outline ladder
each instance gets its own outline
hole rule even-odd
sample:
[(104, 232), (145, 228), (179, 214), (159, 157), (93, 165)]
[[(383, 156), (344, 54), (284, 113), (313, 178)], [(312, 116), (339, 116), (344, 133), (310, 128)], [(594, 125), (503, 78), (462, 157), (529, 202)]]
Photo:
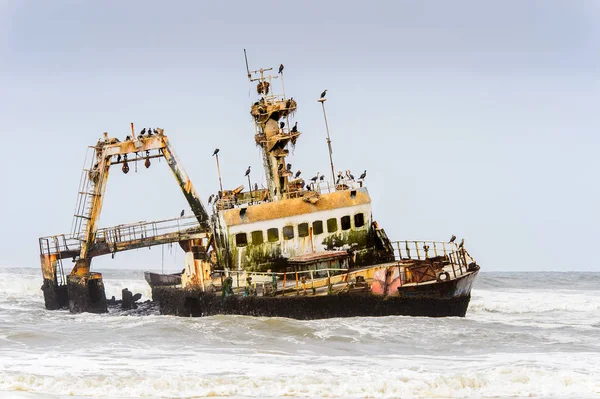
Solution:
[(82, 171), (74, 214), (71, 232), (73, 238), (83, 241), (87, 239), (85, 235), (90, 216), (92, 203), (95, 195), (94, 190), (94, 181), (90, 177), (90, 173), (93, 169), (96, 158), (96, 151), (94, 147), (90, 147), (92, 155), (90, 165), (87, 169), (85, 167), (90, 150), (86, 154), (86, 158)]

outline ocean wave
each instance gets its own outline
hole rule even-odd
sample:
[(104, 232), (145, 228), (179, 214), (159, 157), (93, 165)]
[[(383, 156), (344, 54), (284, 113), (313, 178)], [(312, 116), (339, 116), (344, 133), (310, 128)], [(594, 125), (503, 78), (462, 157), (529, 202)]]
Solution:
[(595, 312), (600, 310), (600, 297), (597, 293), (587, 292), (583, 293), (578, 291), (557, 291), (541, 290), (529, 291), (521, 290), (503, 291), (473, 290), (472, 297), (469, 308), (470, 313), (486, 312), (501, 313), (532, 313), (558, 311), (585, 312)]
[(392, 397), (413, 398), (439, 397), (456, 398), (505, 397), (562, 397), (566, 396), (593, 397), (600, 392), (600, 383), (596, 376), (570, 370), (552, 370), (529, 366), (501, 366), (478, 371), (464, 371), (430, 372), (420, 368), (411, 368), (384, 370), (371, 370), (367, 368), (351, 368), (340, 365), (337, 371), (315, 364), (312, 369), (279, 366), (249, 372), (242, 367), (239, 373), (212, 374), (207, 370), (188, 370), (177, 373), (154, 373), (117, 371), (112, 375), (92, 375), (78, 372), (77, 378), (66, 374), (55, 376), (30, 373), (5, 373), (0, 376), (0, 391), (21, 391), (54, 395), (141, 397), (154, 396), (181, 397), (239, 396), (252, 397), (350, 397), (388, 398)]
[[(42, 300), (43, 296), (41, 289), (43, 280), (40, 270), (33, 268), (18, 269), (0, 270), (0, 298), (7, 301), (17, 301), (25, 298)], [(133, 276), (124, 279), (118, 278), (103, 278), (107, 299), (114, 295), (116, 299), (120, 299), (122, 289), (127, 288), (134, 293), (142, 293), (142, 300), (151, 299), (151, 288), (143, 278), (136, 278)]]

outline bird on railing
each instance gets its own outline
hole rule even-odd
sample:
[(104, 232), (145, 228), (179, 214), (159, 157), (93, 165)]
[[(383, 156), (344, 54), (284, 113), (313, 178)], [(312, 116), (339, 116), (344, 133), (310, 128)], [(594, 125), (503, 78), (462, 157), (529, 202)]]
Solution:
[(367, 171), (365, 169), (364, 172), (360, 175), (359, 180), (363, 180), (365, 179), (367, 175)]
[(208, 204), (211, 204), (214, 197), (214, 194), (211, 194), (208, 199)]
[(462, 238), (460, 243), (458, 247), (460, 249), (464, 247), (464, 240), (465, 242), (464, 238)]
[(219, 148), (216, 148), (213, 153), (212, 155), (214, 156), (217, 155), (220, 150)]
[(185, 210), (181, 210), (180, 217), (183, 217), (185, 212)]
[(295, 122), (294, 126), (292, 127), (291, 132), (293, 133), (297, 132), (297, 128), (298, 122)]
[(246, 171), (245, 174), (245, 176), (248, 176), (250, 174), (251, 170), (251, 166), (249, 166)]
[(316, 182), (319, 177), (320, 173), (318, 171), (317, 174), (311, 178), (311, 180), (313, 183)]
[(120, 162), (121, 160), (121, 156), (119, 153), (117, 157), (117, 162)]
[(350, 170), (348, 170), (346, 171), (346, 175), (350, 180), (354, 180), (354, 176), (351, 174)]
[(295, 176), (293, 177), (297, 179), (301, 174), (301, 170), (298, 170), (295, 175)]
[(338, 171), (337, 179), (336, 184), (339, 184), (340, 182), (343, 178), (343, 173), (340, 171)]
[(140, 135), (144, 135), (146, 132), (146, 128), (143, 128), (140, 133)]
[(454, 235), (452, 235), (450, 241), (449, 239), (449, 243), (453, 243), (456, 239), (457, 237)]
[(324, 179), (325, 175), (321, 175), (319, 178), (320, 181), (324, 181)]
[(287, 166), (287, 170), (290, 171), (291, 171), (292, 167), (292, 165), (293, 164), (289, 163), (285, 166)]
[(147, 132), (148, 136), (152, 136), (153, 135), (152, 130), (151, 128), (148, 128)]

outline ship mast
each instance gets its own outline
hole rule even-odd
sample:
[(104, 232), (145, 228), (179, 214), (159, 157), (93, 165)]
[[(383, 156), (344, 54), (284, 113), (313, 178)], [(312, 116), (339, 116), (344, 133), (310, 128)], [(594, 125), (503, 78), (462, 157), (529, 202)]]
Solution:
[[(289, 154), (288, 145), (291, 141), (294, 146), (300, 133), (291, 128), (287, 123), (289, 116), (295, 112), (297, 105), (295, 100), (286, 98), (284, 93), (280, 94), (273, 93), (273, 80), (282, 78), (281, 74), (274, 76), (268, 73), (274, 68), (262, 68), (252, 71), (248, 70), (248, 76), (251, 83), (256, 82), (256, 89), (260, 98), (250, 106), (255, 125), (255, 142), (262, 149), (264, 170), (269, 191), (273, 199), (281, 199), (286, 198), (289, 191), (288, 182), (293, 172), (287, 168), (286, 158)], [(280, 123), (286, 121), (286, 125), (282, 128)]]

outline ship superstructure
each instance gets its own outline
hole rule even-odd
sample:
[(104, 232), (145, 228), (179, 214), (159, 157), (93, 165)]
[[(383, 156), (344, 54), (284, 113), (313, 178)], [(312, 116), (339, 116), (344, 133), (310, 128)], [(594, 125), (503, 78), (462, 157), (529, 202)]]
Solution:
[(219, 262), (231, 269), (259, 271), (284, 271), (288, 260), (295, 257), (327, 251), (343, 250), (351, 251), (356, 265), (371, 264), (375, 261), (393, 260), (393, 250), (388, 242), (382, 241), (383, 232), (376, 234), (372, 218), (371, 199), (363, 181), (358, 181), (339, 171), (337, 182), (327, 179), (322, 175), (318, 175), (309, 180), (294, 174), (287, 159), (290, 145), (294, 145), (302, 134), (290, 120), (297, 108), (297, 101), (272, 93), (273, 80), (283, 76), (266, 75), (272, 69), (261, 69), (250, 73), (258, 75), (250, 81), (255, 82), (259, 99), (251, 105), (251, 112), (255, 125), (255, 142), (261, 149), (267, 185), (264, 189), (252, 190), (251, 184), (246, 191), (228, 191), (219, 195), (214, 205), (213, 223)]

